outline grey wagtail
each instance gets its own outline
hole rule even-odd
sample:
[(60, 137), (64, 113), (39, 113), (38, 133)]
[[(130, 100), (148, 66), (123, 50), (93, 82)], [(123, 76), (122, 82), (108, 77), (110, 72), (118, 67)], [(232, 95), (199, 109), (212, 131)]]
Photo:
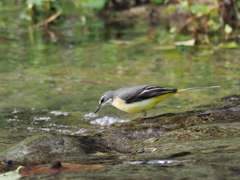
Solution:
[(112, 105), (121, 110), (126, 112), (133, 113), (142, 113), (143, 117), (142, 116), (143, 119), (146, 115), (146, 111), (151, 109), (157, 105), (158, 103), (162, 101), (168, 97), (180, 92), (198, 89), (211, 88), (216, 88), (221, 86), (214, 86), (196, 87), (181, 89), (170, 89), (156, 86), (144, 85), (134, 85), (136, 86), (132, 86), (124, 87), (114, 91), (108, 91), (104, 93), (103, 93), (99, 101), (99, 104), (95, 112), (96, 114), (102, 106), (111, 105)]

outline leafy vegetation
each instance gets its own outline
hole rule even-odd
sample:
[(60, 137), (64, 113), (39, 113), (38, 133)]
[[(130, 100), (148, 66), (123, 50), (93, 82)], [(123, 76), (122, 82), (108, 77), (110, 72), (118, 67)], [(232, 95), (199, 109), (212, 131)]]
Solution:
[[(211, 43), (211, 36), (216, 36), (214, 35), (220, 36), (222, 35), (221, 31), (225, 34), (225, 41), (229, 40), (231, 34), (238, 23), (237, 17), (239, 8), (235, 2), (235, 1), (220, 1), (213, 0), (205, 4), (196, 4), (190, 3), (191, 1), (186, 0), (174, 5), (169, 7), (165, 11), (165, 13), (172, 13), (177, 10), (183, 10), (188, 13), (187, 23), (183, 23), (179, 28), (175, 28), (177, 33), (182, 32), (180, 31), (186, 27), (186, 29), (193, 34), (193, 38), (196, 44), (201, 43)], [(231, 7), (227, 4), (225, 3), (230, 3)]]
[[(222, 44), (226, 47), (229, 42), (236, 42), (234, 46), (228, 47), (236, 47), (238, 41), (240, 9), (240, 2), (233, 0), (183, 0), (179, 1), (175, 0), (155, 0), (153, 1), (147, 0), (71, 0), (67, 1), (49, 0), (17, 0), (18, 5), (21, 4), (21, 8), (20, 23), (28, 22), (31, 28), (39, 29), (43, 28), (54, 43), (58, 40), (57, 34), (50, 30), (49, 26), (53, 26), (57, 28), (63, 25), (70, 19), (74, 25), (82, 28), (81, 37), (86, 36), (97, 39), (108, 39), (139, 40), (140, 37), (129, 39), (133, 35), (126, 36), (126, 31), (135, 31), (135, 28), (142, 29), (141, 36), (147, 38), (149, 42), (153, 42), (161, 44), (169, 44), (182, 45), (186, 44), (191, 45), (206, 44), (210, 45)], [(0, 12), (6, 5), (11, 9), (15, 4), (6, 0), (0, 3)], [(4, 20), (0, 22), (0, 27), (6, 26)], [(34, 39), (34, 35), (30, 35), (30, 39)], [(92, 34), (89, 36), (89, 31)], [(190, 41), (194, 43), (189, 44)]]

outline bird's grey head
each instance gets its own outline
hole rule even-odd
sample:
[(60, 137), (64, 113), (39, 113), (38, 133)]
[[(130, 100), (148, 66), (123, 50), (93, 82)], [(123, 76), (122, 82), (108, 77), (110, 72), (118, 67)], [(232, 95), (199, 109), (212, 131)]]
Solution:
[(99, 104), (95, 112), (96, 114), (102, 106), (111, 105), (113, 101), (114, 95), (114, 91), (108, 91), (104, 93), (103, 93), (99, 101)]

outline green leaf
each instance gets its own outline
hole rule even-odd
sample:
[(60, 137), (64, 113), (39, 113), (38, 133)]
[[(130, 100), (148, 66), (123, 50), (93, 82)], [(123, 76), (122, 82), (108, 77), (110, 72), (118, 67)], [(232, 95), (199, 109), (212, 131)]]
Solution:
[(194, 4), (190, 6), (190, 9), (193, 14), (198, 14), (196, 15), (200, 14), (207, 15), (210, 13), (210, 9), (209, 6), (205, 5)]
[(174, 12), (174, 11), (178, 9), (178, 6), (171, 6), (167, 7), (164, 11), (165, 14)]
[(172, 5), (168, 7), (163, 11), (165, 14), (174, 12), (175, 11), (178, 9), (182, 9), (183, 10), (188, 11), (188, 2), (186, 1), (184, 1), (180, 4)]
[(100, 10), (104, 7), (105, 1), (106, 0), (86, 0), (82, 2), (84, 7), (86, 7), (92, 9)]
[(53, 2), (56, 0), (27, 0), (26, 3), (27, 5), (32, 4), (36, 6), (42, 6), (44, 2)]
[(225, 33), (230, 34), (232, 31), (232, 27), (227, 24), (226, 24), (224, 28)]
[(222, 48), (227, 48), (228, 49), (229, 48), (230, 49), (239, 47), (237, 46), (239, 45), (235, 42), (229, 42), (231, 43), (224, 44), (220, 44), (219, 47)]
[(164, 0), (154, 0), (154, 3), (157, 4), (163, 4), (164, 2)]
[(237, 7), (240, 8), (240, 1), (237, 1)]

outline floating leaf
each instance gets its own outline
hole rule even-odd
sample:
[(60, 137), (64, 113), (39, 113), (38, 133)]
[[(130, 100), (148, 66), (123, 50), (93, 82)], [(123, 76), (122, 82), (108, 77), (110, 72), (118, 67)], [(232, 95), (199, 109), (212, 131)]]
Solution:
[(173, 43), (177, 46), (194, 46), (195, 43), (195, 39), (192, 39), (190, 40), (178, 42)]

